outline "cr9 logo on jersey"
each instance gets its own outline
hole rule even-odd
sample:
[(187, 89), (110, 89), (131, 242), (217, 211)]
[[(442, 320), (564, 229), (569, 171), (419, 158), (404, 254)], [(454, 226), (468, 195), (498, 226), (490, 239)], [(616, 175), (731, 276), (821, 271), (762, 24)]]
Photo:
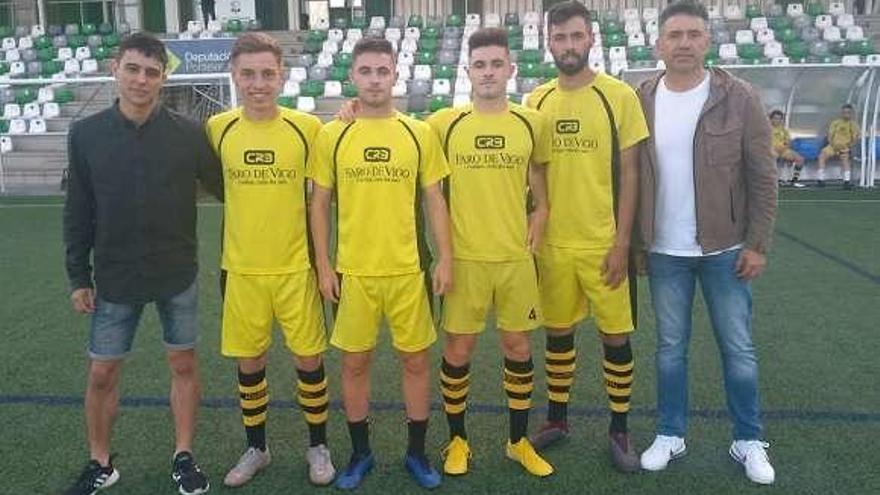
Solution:
[(482, 135), (475, 137), (474, 145), (476, 149), (505, 149), (505, 137), (497, 135)]
[(389, 162), (391, 158), (391, 150), (386, 147), (369, 147), (364, 149), (364, 161), (369, 162)]
[(556, 123), (556, 132), (560, 134), (574, 134), (579, 132), (580, 128), (580, 124), (579, 120), (558, 120)]
[(273, 150), (244, 150), (244, 163), (248, 165), (275, 165), (275, 154)]

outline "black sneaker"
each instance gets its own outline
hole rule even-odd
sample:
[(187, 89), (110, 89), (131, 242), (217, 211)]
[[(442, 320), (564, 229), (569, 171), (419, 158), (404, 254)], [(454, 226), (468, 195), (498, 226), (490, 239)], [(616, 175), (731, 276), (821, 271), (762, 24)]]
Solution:
[(74, 485), (64, 492), (65, 495), (93, 495), (99, 490), (110, 487), (119, 480), (120, 474), (113, 468), (112, 463), (108, 467), (103, 467), (95, 460), (91, 460), (83, 470)]
[(823, 180), (817, 180), (817, 186), (820, 188), (824, 188), (825, 186), (825, 181)]
[(853, 184), (849, 181), (844, 181), (842, 186), (843, 190), (852, 190), (853, 188)]
[(207, 493), (210, 487), (209, 482), (196, 463), (191, 453), (184, 451), (176, 454), (173, 460), (172, 467), (172, 478), (178, 487), (179, 493), (183, 495), (195, 495)]

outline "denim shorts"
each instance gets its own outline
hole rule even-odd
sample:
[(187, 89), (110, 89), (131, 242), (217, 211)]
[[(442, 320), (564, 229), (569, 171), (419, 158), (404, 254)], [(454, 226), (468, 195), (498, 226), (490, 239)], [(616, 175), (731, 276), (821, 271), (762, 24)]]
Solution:
[[(97, 296), (95, 312), (92, 316), (88, 351), (91, 358), (97, 360), (113, 360), (125, 358), (131, 350), (135, 335), (145, 304), (120, 304), (107, 301)], [(180, 293), (155, 302), (163, 330), (163, 341), (168, 351), (179, 351), (193, 349), (197, 341), (198, 325), (198, 283), (194, 281), (187, 289)]]

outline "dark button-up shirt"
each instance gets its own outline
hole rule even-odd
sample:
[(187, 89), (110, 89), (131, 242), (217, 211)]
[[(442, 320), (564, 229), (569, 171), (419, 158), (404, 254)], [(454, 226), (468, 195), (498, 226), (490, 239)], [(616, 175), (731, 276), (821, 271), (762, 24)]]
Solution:
[(160, 106), (143, 125), (138, 126), (121, 113), (117, 105), (74, 123), (69, 132), (69, 183), (64, 213), (64, 235), (66, 247), (66, 267), (72, 289), (93, 287), (93, 276), (90, 258), (94, 250), (94, 283), (99, 297), (112, 302), (130, 304), (143, 303), (172, 296), (186, 289), (193, 281), (197, 272), (196, 211), (197, 179), (216, 197), (222, 198), (222, 169), (208, 142), (202, 126)]

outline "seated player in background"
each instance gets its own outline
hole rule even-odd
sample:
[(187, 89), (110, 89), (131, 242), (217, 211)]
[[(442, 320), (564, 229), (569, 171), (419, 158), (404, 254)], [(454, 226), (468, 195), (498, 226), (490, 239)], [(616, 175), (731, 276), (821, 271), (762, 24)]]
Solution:
[[(794, 187), (799, 188), (806, 187), (799, 181), (804, 162), (804, 158), (791, 148), (791, 134), (785, 126), (785, 114), (779, 110), (773, 110), (769, 115), (772, 126), (772, 151), (773, 155), (776, 160), (783, 160), (791, 169), (791, 174), (788, 184)], [(783, 178), (780, 174), (780, 182)]]

